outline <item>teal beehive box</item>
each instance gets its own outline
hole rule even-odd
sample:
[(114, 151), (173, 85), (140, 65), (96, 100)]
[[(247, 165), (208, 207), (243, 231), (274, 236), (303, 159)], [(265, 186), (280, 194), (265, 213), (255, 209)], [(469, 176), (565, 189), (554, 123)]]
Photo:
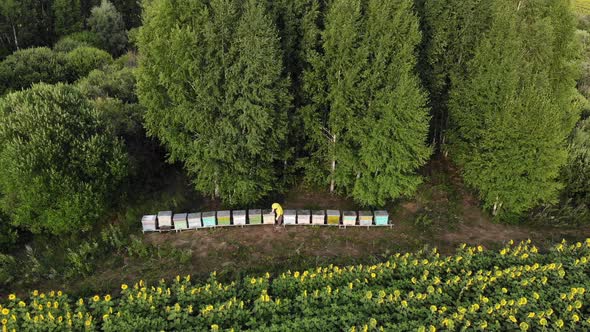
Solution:
[(212, 212), (203, 212), (202, 215), (202, 221), (203, 227), (215, 227), (216, 225), (216, 216), (214, 211), (210, 211)]
[(389, 223), (389, 215), (387, 211), (384, 210), (374, 211), (375, 219), (375, 225), (381, 226), (388, 225)]

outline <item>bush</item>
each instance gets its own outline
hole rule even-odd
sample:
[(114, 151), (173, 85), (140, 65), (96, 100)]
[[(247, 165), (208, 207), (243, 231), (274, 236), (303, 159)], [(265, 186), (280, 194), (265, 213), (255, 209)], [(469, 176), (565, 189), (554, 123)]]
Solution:
[(29, 88), (32, 84), (40, 82), (51, 83), (66, 81), (68, 77), (65, 58), (60, 54), (55, 53), (50, 49), (43, 46), (38, 48), (31, 48), (20, 50), (15, 52), (0, 63), (0, 95), (12, 90), (19, 90)]
[(113, 60), (109, 53), (93, 47), (81, 46), (67, 53), (65, 57), (67, 62), (69, 72), (72, 76), (73, 80), (87, 76), (92, 70), (101, 69), (112, 62)]
[(101, 43), (98, 37), (95, 33), (88, 31), (83, 31), (75, 33), (62, 37), (53, 47), (54, 51), (58, 52), (62, 52), (66, 53), (71, 51), (78, 47), (85, 46), (89, 46), (99, 48), (101, 47)]
[(116, 200), (117, 188), (127, 174), (127, 156), (119, 139), (114, 137), (99, 117), (89, 101), (74, 87), (61, 84), (54, 86), (39, 83), (28, 90), (9, 94), (0, 103), (0, 187), (2, 194), (0, 206), (11, 218), (13, 224), (36, 233), (45, 232), (56, 234), (87, 231), (95, 223), (103, 218), (105, 211)]
[(136, 82), (133, 69), (129, 68), (123, 68), (119, 69), (114, 65), (110, 65), (101, 70), (93, 70), (88, 75), (77, 82), (79, 88), (89, 99), (110, 98), (116, 98), (126, 103), (137, 103), (137, 97), (135, 93), (135, 88)]

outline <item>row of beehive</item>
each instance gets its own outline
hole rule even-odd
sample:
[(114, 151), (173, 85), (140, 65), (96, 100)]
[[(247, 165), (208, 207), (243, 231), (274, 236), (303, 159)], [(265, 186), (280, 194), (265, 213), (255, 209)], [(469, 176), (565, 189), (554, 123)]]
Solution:
[[(251, 209), (251, 210), (219, 211), (191, 213), (182, 213), (174, 214), (170, 211), (162, 211), (155, 215), (145, 215), (142, 219), (143, 232), (158, 231), (197, 229), (208, 227), (274, 224), (275, 216), (272, 210)], [(387, 211), (362, 211), (358, 212), (352, 211), (326, 210), (284, 210), (284, 225), (317, 225), (348, 226), (385, 226), (389, 224), (389, 216)]]

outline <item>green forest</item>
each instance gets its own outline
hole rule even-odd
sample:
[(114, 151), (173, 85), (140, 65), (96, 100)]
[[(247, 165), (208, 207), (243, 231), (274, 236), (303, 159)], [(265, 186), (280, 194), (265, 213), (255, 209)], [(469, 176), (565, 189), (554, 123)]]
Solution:
[[(268, 271), (272, 275), (324, 265), (379, 264), (394, 253), (437, 247), (451, 255), (461, 242), (498, 250), (509, 240), (535, 239), (544, 251), (564, 239), (581, 241), (590, 236), (590, 17), (585, 1), (555, 0), (95, 0), (0, 0), (0, 305), (9, 292), (24, 298), (31, 289), (66, 289), (73, 297), (120, 291), (119, 284), (141, 278), (153, 283), (176, 274), (189, 274), (205, 283), (214, 271), (227, 280), (244, 280)], [(307, 230), (273, 233), (266, 230), (208, 230), (194, 234), (141, 234), (140, 216), (163, 210), (183, 210), (270, 208), (271, 202), (279, 202), (287, 208), (388, 210), (395, 226), (392, 230)], [(240, 326), (225, 324), (221, 329), (255, 327), (251, 321)], [(356, 326), (343, 319), (334, 330)], [(257, 238), (276, 243), (272, 250)], [(370, 329), (387, 326), (382, 319)], [(587, 303), (579, 314), (589, 316)], [(418, 329), (414, 323), (399, 329)], [(213, 321), (198, 321), (212, 328)], [(549, 257), (560, 262), (571, 259)]]

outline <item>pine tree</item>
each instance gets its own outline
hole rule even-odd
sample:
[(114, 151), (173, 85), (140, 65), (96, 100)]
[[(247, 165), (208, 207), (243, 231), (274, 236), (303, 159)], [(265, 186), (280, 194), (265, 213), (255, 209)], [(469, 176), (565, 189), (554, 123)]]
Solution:
[(430, 134), (432, 142), (438, 150), (446, 153), (446, 134), (449, 124), (448, 106), (449, 92), (455, 84), (459, 84), (466, 76), (465, 69), (468, 62), (473, 58), (475, 49), (483, 35), (489, 28), (492, 1), (482, 0), (419, 0), (417, 7), (420, 13), (421, 23), (421, 29), (423, 33), (419, 67), (422, 80), (429, 94), (431, 113), (431, 119)]
[(561, 186), (556, 180), (560, 168), (566, 161), (565, 139), (573, 127), (577, 114), (571, 103), (575, 96), (573, 76), (575, 71), (557, 73), (570, 65), (575, 55), (569, 46), (574, 37), (573, 30), (562, 34), (553, 32), (569, 30), (558, 26), (572, 24), (571, 17), (564, 10), (553, 9), (540, 2), (514, 2), (510, 0), (494, 2), (491, 29), (478, 47), (473, 60), (469, 63), (467, 77), (451, 94), (450, 108), (453, 126), (451, 144), (454, 159), (462, 166), (466, 182), (477, 189), (486, 207), (490, 208), (493, 214), (518, 214), (541, 203), (554, 201)]
[(138, 92), (141, 103), (147, 107), (146, 122), (149, 133), (158, 137), (169, 148), (171, 161), (182, 161), (190, 174), (197, 189), (207, 194), (220, 197), (229, 204), (236, 205), (255, 201), (268, 193), (277, 181), (276, 164), (281, 159), (286, 128), (286, 112), (289, 107), (288, 82), (284, 77), (278, 35), (265, 8), (253, 1), (244, 3), (232, 0), (180, 1), (173, 6), (166, 1), (155, 0), (145, 7), (144, 24), (139, 33), (139, 49), (142, 54), (138, 77)]
[(314, 176), (326, 176), (330, 181), (330, 189), (351, 195), (355, 200), (364, 205), (382, 205), (386, 200), (413, 193), (420, 181), (420, 177), (416, 175), (416, 169), (424, 164), (431, 152), (425, 143), (428, 126), (426, 99), (415, 71), (416, 61), (416, 47), (420, 41), (418, 18), (414, 14), (411, 1), (397, 1), (391, 2), (348, 0), (334, 0), (329, 7), (325, 19), (322, 50), (317, 52), (312, 46), (308, 54), (310, 69), (304, 75), (309, 104), (304, 108), (307, 130), (310, 134), (311, 160), (315, 162), (308, 168)]
[(386, 200), (413, 194), (417, 187), (421, 182), (421, 178), (416, 172), (418, 168), (424, 165), (431, 153), (430, 149), (425, 143), (428, 132), (428, 110), (426, 106), (426, 95), (415, 72), (417, 60), (416, 50), (421, 38), (418, 19), (413, 11), (412, 0), (399, 0), (388, 2), (377, 0), (368, 0), (365, 44), (368, 51), (368, 65), (361, 76), (365, 79), (363, 95), (367, 98), (355, 122), (362, 124), (362, 128), (355, 134), (359, 147), (359, 159), (356, 166), (357, 172), (352, 196), (361, 204), (374, 206), (383, 205)]

